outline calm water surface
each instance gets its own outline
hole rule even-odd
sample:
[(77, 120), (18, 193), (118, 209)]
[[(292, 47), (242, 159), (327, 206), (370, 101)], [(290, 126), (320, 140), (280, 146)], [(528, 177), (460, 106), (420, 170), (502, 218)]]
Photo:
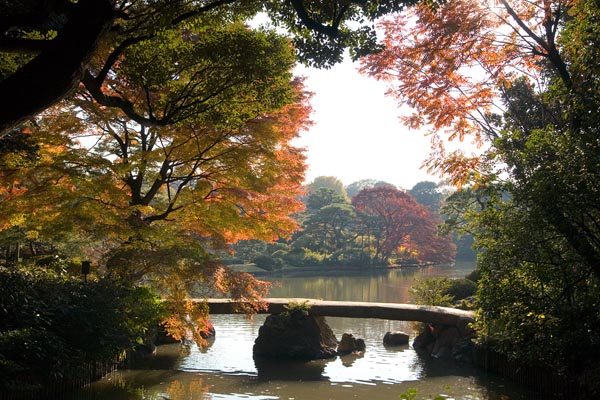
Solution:
[[(537, 398), (534, 394), (525, 392), (499, 378), (465, 367), (419, 355), (410, 347), (385, 347), (381, 341), (387, 331), (400, 330), (411, 332), (410, 324), (406, 322), (371, 319), (326, 318), (338, 338), (346, 331), (366, 340), (367, 350), (362, 357), (351, 355), (329, 360), (300, 363), (281, 363), (256, 366), (252, 357), (252, 345), (266, 316), (260, 314), (251, 321), (242, 316), (230, 315), (216, 315), (211, 318), (218, 334), (207, 349), (201, 350), (194, 346), (184, 349), (177, 345), (161, 346), (155, 359), (144, 369), (119, 371), (92, 385), (76, 395), (80, 399), (116, 400), (159, 399), (185, 400), (198, 399), (348, 399), (397, 399), (410, 388), (417, 388), (419, 400), (442, 394), (449, 399), (516, 400)], [(369, 274), (334, 275), (322, 277), (299, 276), (262, 278), (280, 282), (272, 290), (271, 297), (301, 297), (334, 300), (390, 302), (410, 302), (409, 289), (416, 279), (437, 276), (462, 277), (473, 268), (472, 263), (452, 267), (431, 267), (419, 269), (382, 271)]]

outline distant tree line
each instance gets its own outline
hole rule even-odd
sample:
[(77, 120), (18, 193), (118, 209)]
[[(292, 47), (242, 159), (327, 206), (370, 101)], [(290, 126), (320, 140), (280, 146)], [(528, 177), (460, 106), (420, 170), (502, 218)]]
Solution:
[(367, 268), (372, 266), (397, 265), (441, 264), (454, 262), (458, 254), (464, 258), (474, 259), (475, 253), (469, 247), (469, 238), (452, 238), (451, 234), (439, 235), (437, 227), (444, 221), (439, 213), (444, 196), (443, 188), (432, 182), (420, 182), (407, 192), (387, 182), (370, 179), (355, 182), (345, 187), (338, 178), (322, 175), (306, 186), (304, 198), (305, 210), (295, 215), (300, 229), (288, 240), (279, 240), (272, 243), (256, 240), (243, 240), (232, 246), (232, 254), (224, 255), (226, 263), (254, 263), (262, 269), (272, 270), (290, 266), (296, 267), (317, 266), (361, 266)]

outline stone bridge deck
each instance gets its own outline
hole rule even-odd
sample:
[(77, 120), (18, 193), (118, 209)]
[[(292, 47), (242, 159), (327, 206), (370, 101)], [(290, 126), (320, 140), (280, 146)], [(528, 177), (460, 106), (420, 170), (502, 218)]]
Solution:
[[(370, 318), (409, 321), (416, 321), (428, 323), (464, 327), (475, 320), (473, 312), (444, 307), (391, 303), (358, 302), (338, 301), (328, 301), (311, 299), (291, 298), (267, 298), (268, 306), (266, 310), (258, 311), (264, 313), (274, 314), (282, 312), (289, 303), (306, 303), (310, 308), (309, 312), (313, 315), (339, 317), (362, 318)], [(231, 314), (242, 313), (239, 309), (239, 303), (228, 299), (207, 299), (209, 309), (211, 314)], [(203, 301), (201, 298), (195, 301)]]

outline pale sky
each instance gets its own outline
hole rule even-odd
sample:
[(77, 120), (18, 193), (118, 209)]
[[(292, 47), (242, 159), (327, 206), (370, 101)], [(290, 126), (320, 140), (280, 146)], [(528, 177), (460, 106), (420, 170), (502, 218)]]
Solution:
[(306, 85), (308, 90), (314, 93), (312, 100), (314, 126), (308, 131), (303, 133), (301, 138), (296, 144), (306, 148), (308, 168), (306, 178), (307, 184), (318, 176), (335, 176), (346, 185), (362, 179), (373, 179), (385, 181), (405, 189), (411, 189), (417, 182), (425, 180), (439, 182), (439, 177), (428, 175), (420, 166), (429, 153), (430, 139), (421, 132), (407, 129), (399, 120), (400, 110), (395, 99), (384, 95), (386, 88), (385, 83), (360, 75), (357, 69), (359, 65), (348, 60), (328, 70), (299, 67), (295, 71), (297, 75), (307, 76)]
[[(358, 63), (352, 63), (347, 56), (346, 61), (329, 69), (317, 69), (298, 66), (294, 74), (306, 77), (305, 85), (308, 90), (314, 93), (311, 103), (313, 108), (312, 120), (314, 124), (295, 144), (306, 149), (307, 161), (306, 184), (320, 176), (335, 176), (346, 185), (365, 179), (374, 179), (388, 182), (404, 189), (410, 189), (417, 183), (425, 180), (437, 182), (441, 180), (439, 177), (430, 175), (420, 167), (430, 153), (430, 139), (421, 132), (407, 129), (399, 120), (401, 113), (396, 100), (385, 96), (386, 84), (358, 74)], [(449, 148), (456, 149), (464, 145), (468, 147), (468, 153), (476, 148), (466, 143), (452, 143)], [(261, 25), (268, 21), (264, 15), (258, 15), (251, 24)]]

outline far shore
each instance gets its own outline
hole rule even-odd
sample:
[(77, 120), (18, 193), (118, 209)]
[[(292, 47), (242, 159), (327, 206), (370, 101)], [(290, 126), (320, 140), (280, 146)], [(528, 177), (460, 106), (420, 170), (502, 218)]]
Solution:
[[(277, 277), (284, 276), (288, 277), (307, 276), (321, 276), (356, 275), (365, 275), (385, 273), (393, 269), (399, 269), (414, 270), (420, 268), (431, 266), (433, 264), (419, 264), (399, 265), (377, 266), (318, 266), (296, 267), (286, 267), (281, 269), (269, 271), (257, 267), (253, 264), (236, 264), (228, 266), (236, 271), (249, 273), (256, 277)], [(453, 265), (441, 265), (441, 267), (448, 267)]]

